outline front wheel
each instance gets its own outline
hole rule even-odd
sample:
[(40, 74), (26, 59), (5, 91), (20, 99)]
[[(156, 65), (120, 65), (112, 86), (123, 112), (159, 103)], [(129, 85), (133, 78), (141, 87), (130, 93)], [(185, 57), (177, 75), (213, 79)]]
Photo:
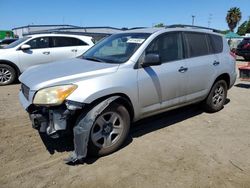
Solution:
[(7, 85), (8, 85), (14, 82), (16, 78), (16, 73), (13, 67), (10, 66), (5, 64), (0, 64), (0, 86)]
[(206, 111), (211, 112), (215, 112), (220, 111), (223, 107), (225, 103), (227, 96), (227, 85), (225, 81), (223, 80), (218, 80), (213, 86), (208, 96), (204, 102), (204, 106)]
[(126, 139), (130, 129), (130, 116), (126, 108), (122, 105), (114, 103), (113, 103), (103, 111), (96, 119), (91, 129), (88, 150), (88, 154), (92, 156), (100, 156), (107, 155), (114, 152), (115, 151), (123, 144)]

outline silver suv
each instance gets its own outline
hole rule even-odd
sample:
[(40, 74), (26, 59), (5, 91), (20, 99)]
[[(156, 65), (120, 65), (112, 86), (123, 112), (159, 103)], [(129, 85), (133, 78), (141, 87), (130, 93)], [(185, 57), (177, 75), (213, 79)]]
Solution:
[[(44, 132), (53, 137), (61, 136), (65, 131), (74, 129), (88, 113), (102, 102), (106, 101), (105, 107), (92, 115), (88, 122), (92, 122), (88, 136), (88, 152), (99, 156), (108, 154), (118, 149), (127, 137), (131, 122), (166, 111), (194, 103), (201, 102), (207, 111), (216, 112), (222, 109), (226, 99), (228, 89), (232, 87), (236, 79), (235, 60), (231, 55), (227, 42), (223, 36), (215, 31), (202, 28), (197, 28), (174, 26), (170, 28), (151, 28), (130, 30), (113, 35), (98, 43), (90, 49), (80, 58), (67, 60), (54, 64), (49, 64), (29, 69), (20, 76), (21, 88), (19, 96), (21, 103), (29, 114), (34, 128)], [(111, 101), (107, 102), (111, 97)], [(82, 126), (84, 129), (84, 121)]]

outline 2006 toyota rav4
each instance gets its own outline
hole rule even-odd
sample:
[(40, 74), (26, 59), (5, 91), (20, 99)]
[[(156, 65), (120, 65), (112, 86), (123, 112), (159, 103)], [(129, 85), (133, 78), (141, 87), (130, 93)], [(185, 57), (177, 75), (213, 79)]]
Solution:
[(88, 151), (92, 154), (101, 155), (109, 154), (119, 148), (126, 138), (130, 128), (130, 123), (149, 116), (193, 103), (202, 102), (207, 111), (214, 112), (222, 110), (227, 94), (227, 90), (232, 87), (236, 79), (235, 60), (231, 55), (227, 42), (223, 36), (212, 30), (179, 26), (168, 28), (151, 28), (131, 30), (112, 35), (97, 44), (87, 51), (81, 58), (67, 60), (57, 63), (49, 64), (29, 69), (20, 76), (21, 86), (19, 97), (23, 106), (29, 113), (34, 127), (41, 130), (47, 130), (47, 135), (58, 136), (66, 130), (70, 130), (94, 107), (111, 96), (120, 96), (110, 104), (101, 113), (97, 115), (89, 133)]

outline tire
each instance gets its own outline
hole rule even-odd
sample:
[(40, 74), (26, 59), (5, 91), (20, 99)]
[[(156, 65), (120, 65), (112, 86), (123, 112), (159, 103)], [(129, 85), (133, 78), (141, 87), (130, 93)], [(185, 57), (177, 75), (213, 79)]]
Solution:
[(88, 154), (89, 156), (98, 157), (110, 154), (114, 152), (119, 149), (126, 139), (128, 135), (130, 128), (130, 116), (127, 109), (122, 105), (115, 103), (111, 103), (96, 119), (91, 129), (89, 137), (88, 150)]
[(219, 111), (222, 109), (225, 103), (227, 96), (227, 85), (225, 81), (223, 80), (217, 80), (219, 81), (215, 82), (208, 96), (205, 100), (204, 103), (204, 107), (207, 112), (211, 112), (211, 113)]
[(8, 85), (13, 83), (15, 81), (16, 77), (16, 72), (14, 68), (8, 65), (4, 64), (0, 64), (0, 86)]

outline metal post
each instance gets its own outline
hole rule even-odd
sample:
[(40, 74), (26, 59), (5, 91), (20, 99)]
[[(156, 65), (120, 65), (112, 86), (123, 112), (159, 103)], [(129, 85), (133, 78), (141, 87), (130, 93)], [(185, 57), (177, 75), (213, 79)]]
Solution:
[(192, 25), (194, 25), (194, 23), (195, 15), (192, 15)]

